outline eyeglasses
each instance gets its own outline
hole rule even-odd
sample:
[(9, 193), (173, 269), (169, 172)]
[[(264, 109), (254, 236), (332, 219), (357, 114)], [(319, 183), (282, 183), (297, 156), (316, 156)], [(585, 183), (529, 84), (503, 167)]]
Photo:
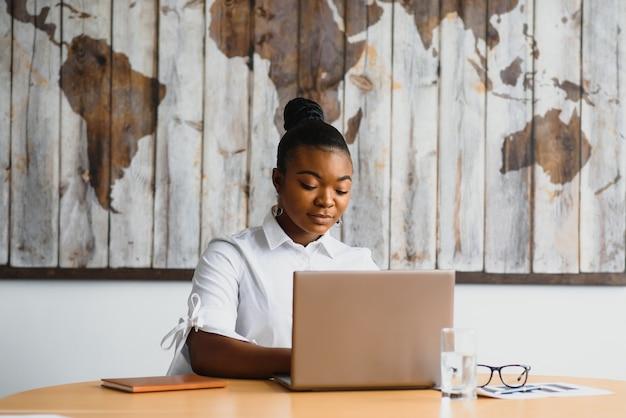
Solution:
[(499, 378), (504, 385), (510, 388), (518, 388), (524, 386), (526, 383), (531, 366), (516, 364), (505, 365), (497, 367), (481, 364), (477, 364), (477, 386), (482, 387), (486, 386), (490, 383), (494, 372), (498, 372)]

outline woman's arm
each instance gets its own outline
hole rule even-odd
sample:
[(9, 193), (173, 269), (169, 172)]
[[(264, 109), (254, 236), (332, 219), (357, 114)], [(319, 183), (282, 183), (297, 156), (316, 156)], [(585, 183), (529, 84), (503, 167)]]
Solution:
[(201, 375), (217, 377), (242, 378), (268, 378), (277, 373), (289, 373), (291, 364), (291, 348), (277, 348), (265, 347), (216, 334), (192, 330), (187, 339), (191, 365), (194, 372)]

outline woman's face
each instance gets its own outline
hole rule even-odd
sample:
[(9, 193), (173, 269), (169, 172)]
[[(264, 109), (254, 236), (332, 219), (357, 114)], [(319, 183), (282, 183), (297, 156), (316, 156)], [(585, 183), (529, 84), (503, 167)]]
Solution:
[(277, 220), (285, 232), (295, 242), (305, 245), (317, 239), (331, 228), (337, 222), (348, 207), (352, 182), (351, 177), (353, 173), (352, 161), (345, 152), (338, 150), (323, 150), (307, 147), (298, 148), (286, 163), (286, 173), (274, 168), (273, 175), (273, 181), (283, 213)]

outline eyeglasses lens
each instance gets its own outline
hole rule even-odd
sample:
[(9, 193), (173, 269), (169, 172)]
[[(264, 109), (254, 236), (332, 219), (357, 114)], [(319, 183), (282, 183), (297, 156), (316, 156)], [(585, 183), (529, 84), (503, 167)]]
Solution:
[(501, 379), (504, 384), (510, 387), (521, 387), (526, 383), (528, 375), (527, 369), (523, 367), (514, 365), (510, 365), (501, 368), (500, 373)]
[(494, 367), (494, 369), (484, 365), (477, 365), (477, 386), (482, 387), (488, 385), (496, 385), (503, 384), (509, 387), (514, 388), (520, 387), (525, 385), (528, 377), (528, 371), (526, 367), (518, 365), (509, 365), (500, 367), (499, 369)]
[(478, 365), (477, 368), (477, 387), (481, 387), (485, 386), (490, 383), (490, 377), (493, 381), (493, 379), (491, 375), (491, 370), (488, 366)]

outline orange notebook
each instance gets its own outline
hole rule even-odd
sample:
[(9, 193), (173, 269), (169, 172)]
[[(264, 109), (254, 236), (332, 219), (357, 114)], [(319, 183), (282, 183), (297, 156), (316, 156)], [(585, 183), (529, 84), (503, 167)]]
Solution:
[(148, 377), (112, 378), (101, 379), (103, 387), (134, 393), (181, 390), (215, 388), (222, 388), (227, 386), (228, 382), (224, 380), (192, 374), (190, 375), (156, 376)]

